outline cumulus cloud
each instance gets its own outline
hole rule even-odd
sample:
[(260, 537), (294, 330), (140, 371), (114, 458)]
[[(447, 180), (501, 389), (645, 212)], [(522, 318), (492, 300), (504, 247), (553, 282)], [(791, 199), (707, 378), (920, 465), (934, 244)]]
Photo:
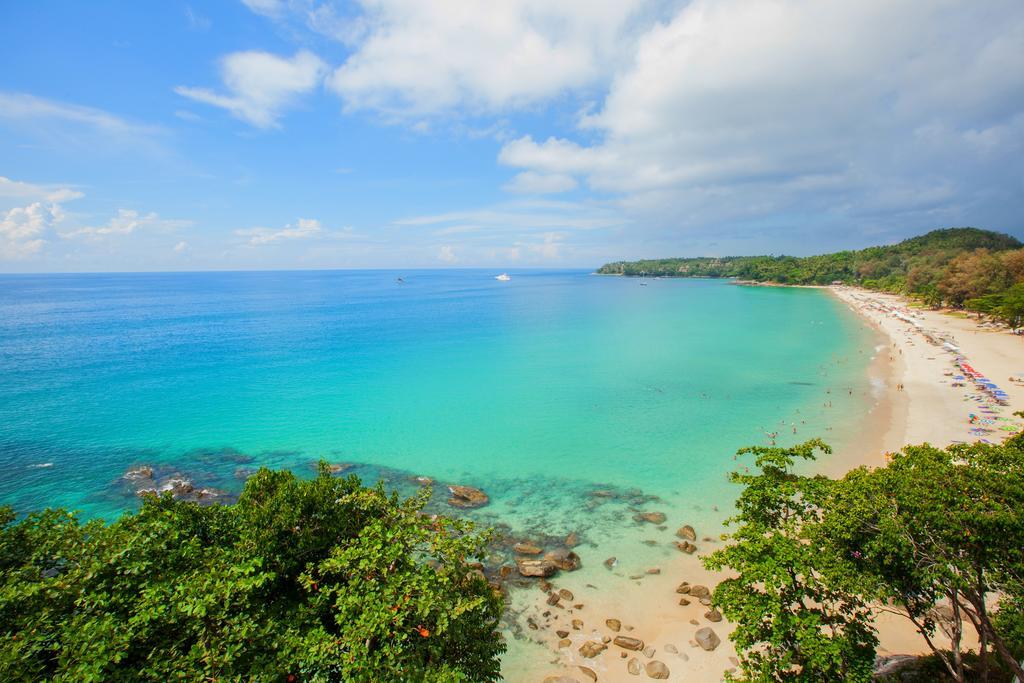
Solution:
[(504, 145), (498, 161), (539, 175), (584, 175), (592, 189), (623, 196), (622, 207), (634, 212), (658, 213), (672, 222), (710, 222), (782, 214), (788, 211), (866, 213), (882, 202), (886, 211), (959, 211), (994, 184), (1018, 189), (1022, 166), (1018, 150), (1024, 128), (1024, 8), (1014, 0), (968, 3), (921, 0), (803, 1), (694, 0), (667, 22), (655, 25), (639, 39), (632, 62), (614, 80), (601, 107), (579, 120), (580, 139), (521, 137)]
[(179, 95), (229, 111), (232, 115), (258, 128), (276, 128), (284, 110), (294, 105), (299, 97), (314, 90), (321, 83), (327, 68), (320, 58), (310, 52), (303, 50), (288, 58), (261, 51), (246, 51), (229, 54), (221, 59), (220, 70), (225, 92), (218, 92), (205, 88), (179, 86), (174, 89)]
[(55, 185), (41, 185), (0, 177), (0, 260), (21, 260), (38, 254), (43, 248), (51, 231), (66, 219), (61, 204), (84, 196), (81, 192), (67, 187)]
[(174, 253), (183, 253), (188, 250), (189, 246), (186, 241), (179, 241), (173, 248)]
[(371, 109), (403, 117), (441, 112), (460, 106), (480, 111), (524, 106), (562, 95), (565, 91), (588, 87), (607, 79), (614, 63), (629, 43), (631, 20), (654, 3), (644, 0), (510, 0), (491, 4), (474, 0), (377, 0), (361, 2), (364, 12), (359, 20), (360, 32), (353, 54), (329, 77), (328, 84), (351, 109)]
[(566, 192), (575, 189), (578, 183), (571, 175), (552, 173), (545, 174), (532, 171), (525, 171), (518, 174), (502, 188), (506, 191), (521, 194), (550, 194)]

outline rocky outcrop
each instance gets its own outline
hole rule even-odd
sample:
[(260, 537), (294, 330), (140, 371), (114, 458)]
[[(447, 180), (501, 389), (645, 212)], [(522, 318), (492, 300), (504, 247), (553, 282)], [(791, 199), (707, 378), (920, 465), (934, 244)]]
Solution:
[(533, 578), (547, 578), (552, 576), (557, 572), (558, 568), (553, 564), (545, 560), (531, 559), (516, 559), (516, 564), (519, 574), (524, 577)]
[(564, 571), (573, 571), (580, 568), (581, 564), (581, 558), (573, 551), (566, 548), (562, 548), (548, 552), (544, 557), (544, 561)]

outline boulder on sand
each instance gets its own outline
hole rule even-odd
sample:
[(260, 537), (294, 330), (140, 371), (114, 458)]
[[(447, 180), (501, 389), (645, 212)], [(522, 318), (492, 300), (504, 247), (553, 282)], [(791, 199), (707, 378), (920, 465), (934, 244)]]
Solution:
[(697, 549), (696, 545), (688, 541), (680, 541), (674, 543), (677, 549), (688, 554), (693, 554)]
[(489, 497), (482, 491), (472, 487), (460, 485), (449, 485), (448, 488), (452, 496), (446, 501), (452, 506), (465, 509), (469, 509), (481, 507), (489, 503)]
[(695, 541), (697, 536), (693, 527), (689, 525), (685, 525), (677, 530), (676, 535), (680, 538), (690, 541)]
[(695, 639), (700, 646), (702, 648), (707, 651), (711, 651), (717, 648), (721, 641), (713, 629), (709, 627), (703, 627), (696, 632)]
[(579, 649), (580, 654), (584, 657), (589, 658), (595, 657), (606, 649), (608, 648), (604, 643), (597, 641), (586, 641)]
[(627, 650), (636, 651), (642, 651), (644, 648), (644, 641), (629, 636), (619, 635), (614, 638), (613, 643), (617, 646)]
[(653, 660), (647, 663), (645, 669), (648, 677), (652, 679), (668, 679), (670, 674), (668, 667), (664, 663), (657, 660)]

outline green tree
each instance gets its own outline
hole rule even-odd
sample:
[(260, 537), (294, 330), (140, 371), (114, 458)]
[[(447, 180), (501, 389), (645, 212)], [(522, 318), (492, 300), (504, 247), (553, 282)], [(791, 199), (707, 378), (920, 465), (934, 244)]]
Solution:
[(323, 463), (315, 480), (301, 481), (289, 473), (262, 470), (248, 481), (237, 505), (203, 507), (165, 497), (148, 497), (138, 513), (125, 515), (109, 525), (99, 521), (82, 523), (71, 513), (51, 509), (16, 521), (8, 508), (0, 516), (0, 676), (3, 680), (112, 681), (228, 680), (381, 681), (396, 680), (491, 681), (499, 679), (499, 657), (505, 648), (496, 630), (503, 600), (466, 561), (482, 555), (487, 536), (475, 533), (469, 523), (423, 515), (426, 493), (404, 501), (379, 488), (363, 488), (357, 478), (334, 478)]
[[(846, 588), (876, 602), (900, 605), (955, 680), (966, 681), (960, 642), (966, 627), (978, 634), (983, 678), (990, 647), (1007, 668), (1024, 678), (1011, 639), (1002, 634), (989, 610), (993, 595), (1003, 595), (1003, 624), (1018, 624), (1024, 577), (1024, 453), (1015, 440), (1002, 445), (956, 445), (944, 450), (925, 445), (907, 447), (884, 468), (854, 470), (834, 486), (819, 525), (819, 536), (833, 546), (826, 554), (847, 566), (838, 573)], [(938, 624), (936, 613), (941, 605), (950, 611), (944, 625), (953, 646), (948, 654), (933, 640)]]
[(876, 641), (867, 604), (858, 594), (842, 589), (842, 582), (826, 580), (835, 573), (827, 556), (820, 551), (820, 540), (814, 530), (834, 482), (822, 476), (804, 477), (793, 472), (797, 460), (812, 460), (816, 451), (832, 452), (822, 441), (813, 440), (791, 448), (744, 448), (738, 454), (754, 454), (756, 474), (734, 473), (731, 480), (744, 486), (737, 503), (739, 512), (729, 523), (736, 525), (731, 544), (704, 559), (710, 569), (729, 569), (737, 575), (718, 584), (713, 599), (724, 615), (738, 625), (730, 637), (735, 642), (740, 659), (741, 681), (868, 681), (871, 677)]

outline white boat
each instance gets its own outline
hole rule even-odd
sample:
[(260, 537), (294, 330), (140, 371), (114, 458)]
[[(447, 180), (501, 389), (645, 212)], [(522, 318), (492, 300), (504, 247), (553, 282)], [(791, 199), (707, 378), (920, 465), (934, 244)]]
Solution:
[(507, 273), (503, 273), (495, 277), (496, 280), (503, 281), (508, 281), (511, 279), (509, 275)]

